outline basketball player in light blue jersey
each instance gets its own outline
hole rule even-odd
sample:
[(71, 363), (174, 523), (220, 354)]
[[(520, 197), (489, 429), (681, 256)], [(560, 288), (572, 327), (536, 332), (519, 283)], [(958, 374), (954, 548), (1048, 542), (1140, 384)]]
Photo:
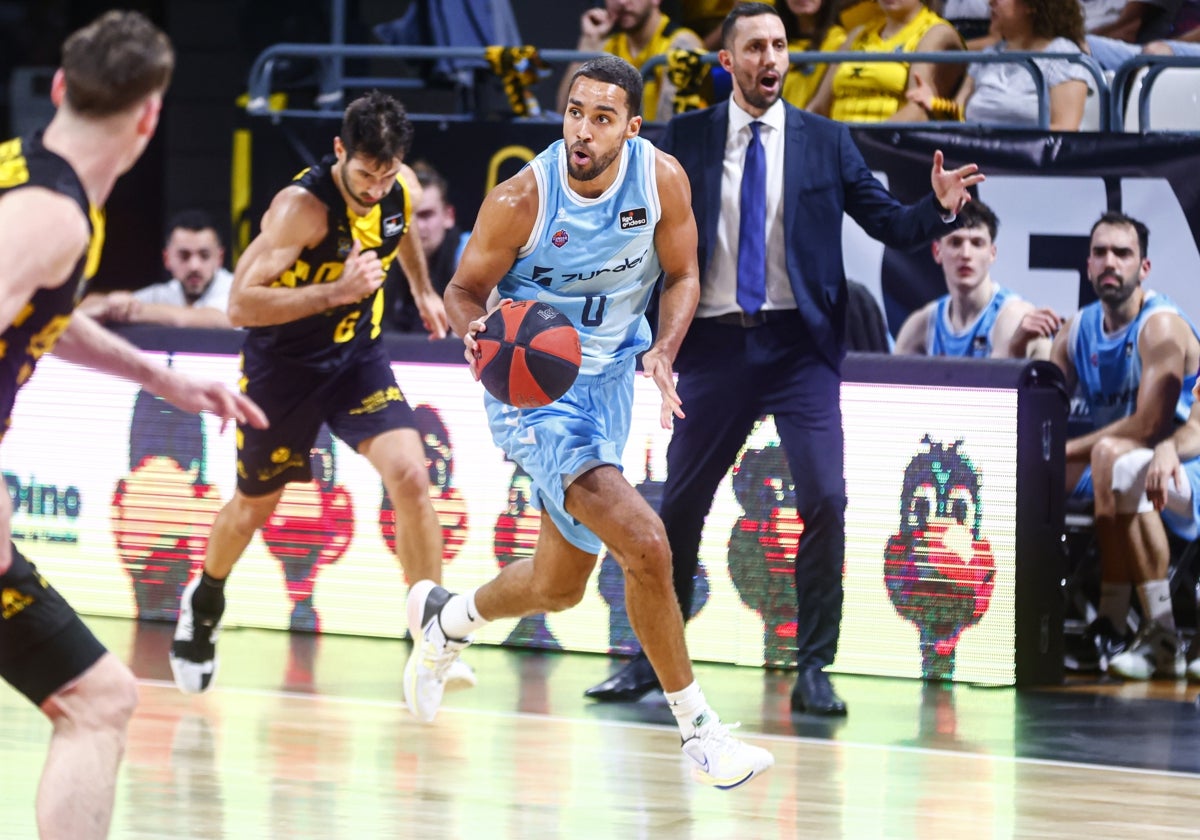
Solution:
[(990, 277), (990, 268), (995, 263), (998, 221), (992, 210), (980, 201), (972, 201), (959, 213), (960, 227), (932, 243), (933, 258), (943, 269), (948, 292), (909, 315), (898, 333), (894, 352), (905, 354), (982, 358), (1048, 358), (1052, 339), (1062, 321), (1051, 309), (1038, 308), (1015, 293), (1001, 286)]
[[(1148, 232), (1144, 224), (1121, 213), (1108, 212), (1092, 227), (1087, 273), (1099, 300), (1083, 308), (1055, 338), (1051, 358), (1066, 374), (1068, 393), (1080, 392), (1089, 407), (1095, 430), (1066, 442), (1067, 488), (1074, 496), (1094, 498), (1095, 529), (1101, 564), (1101, 598), (1096, 621), (1088, 628), (1099, 666), (1123, 678), (1183, 677), (1186, 662), (1174, 623), (1167, 577), (1169, 550), (1166, 527), (1184, 539), (1196, 538), (1200, 507), (1193, 488), (1200, 486), (1200, 457), (1185, 462), (1160, 515), (1147, 495), (1147, 475), (1156, 447), (1189, 417), (1200, 360), (1200, 332), (1167, 298), (1142, 286), (1151, 264), (1147, 256)], [(1133, 641), (1125, 646), (1123, 630), (1135, 585), (1145, 615)]]
[[(694, 677), (684, 638), (682, 615), (673, 589), (671, 557), (662, 521), (620, 472), (631, 416), (636, 355), (645, 350), (641, 365), (661, 390), (664, 428), (683, 415), (671, 368), (698, 301), (697, 237), (688, 178), (676, 160), (639, 138), (642, 85), (639, 73), (621, 58), (606, 56), (586, 62), (571, 77), (563, 140), (553, 144), (513, 178), (497, 186), (485, 200), (471, 238), (445, 295), (447, 313), (475, 371), (477, 335), (489, 311), (500, 299), (543, 300), (561, 309), (581, 332), (583, 361), (577, 383), (559, 400), (542, 408), (519, 410), (484, 396), (495, 442), (531, 476), (542, 519), (534, 557), (507, 565), (495, 579), (473, 591), (456, 596), (426, 580), (414, 585), (407, 608), (415, 647), (404, 678), (407, 703), (419, 719), (431, 721), (440, 705), (446, 669), (474, 632), (492, 620), (563, 610), (581, 601), (603, 544), (624, 567), (629, 618), (656, 671), (680, 727), (684, 752), (698, 780), (724, 789), (739, 786), (773, 765), (771, 753), (735, 738), (706, 701)], [(657, 337), (652, 346), (644, 312), (660, 273), (663, 279)]]

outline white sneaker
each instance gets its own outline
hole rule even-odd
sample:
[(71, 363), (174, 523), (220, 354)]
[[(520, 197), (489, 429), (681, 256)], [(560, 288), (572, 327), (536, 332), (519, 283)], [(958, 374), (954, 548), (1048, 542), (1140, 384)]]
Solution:
[(1127, 650), (1113, 657), (1108, 665), (1108, 671), (1126, 679), (1147, 680), (1153, 677), (1180, 678), (1186, 674), (1185, 653), (1178, 635), (1175, 631), (1165, 629), (1155, 621), (1145, 621)]
[(693, 735), (682, 743), (682, 751), (693, 762), (692, 773), (696, 781), (726, 790), (740, 786), (773, 766), (775, 757), (766, 750), (746, 743), (732, 735), (730, 730), (740, 725), (725, 726), (713, 712), (707, 712), (697, 719), (697, 727)]
[(433, 722), (440, 706), (446, 685), (447, 673), (459, 655), (471, 642), (471, 638), (458, 640), (447, 638), (441, 628), (439, 613), (452, 594), (428, 579), (415, 584), (410, 591), (407, 603), (408, 626), (413, 640), (413, 647), (404, 672), (404, 690), (406, 702), (413, 715), (423, 722)]
[(472, 666), (460, 659), (455, 659), (447, 670), (445, 677), (446, 690), (451, 691), (462, 690), (473, 688), (477, 685), (477, 678)]
[(192, 598), (200, 583), (201, 577), (197, 575), (185, 587), (181, 596), (178, 618), (169, 660), (175, 683), (182, 692), (190, 694), (202, 693), (209, 689), (217, 671), (218, 661), (215, 651), (215, 645), (221, 630), (220, 615), (213, 617), (203, 616), (197, 621), (193, 612)]

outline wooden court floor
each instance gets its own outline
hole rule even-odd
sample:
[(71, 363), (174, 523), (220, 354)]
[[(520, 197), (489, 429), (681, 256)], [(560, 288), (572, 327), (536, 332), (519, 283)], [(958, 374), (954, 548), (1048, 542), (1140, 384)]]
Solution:
[[(789, 713), (790, 674), (703, 664), (697, 674), (714, 706), (752, 741), (775, 752), (777, 764), (769, 773), (735, 792), (716, 791), (693, 783), (680, 756), (676, 730), (661, 699), (622, 705), (592, 705), (581, 693), (610, 668), (607, 658), (592, 655), (526, 653), (483, 646), (467, 652), (481, 682), (476, 689), (450, 694), (435, 725), (418, 725), (403, 707), (400, 676), (409, 645), (399, 641), (231, 630), (220, 641), (221, 671), (216, 689), (196, 698), (175, 691), (166, 662), (170, 625), (90, 618), (96, 633), (132, 666), (140, 679), (141, 699), (122, 768), (112, 838), (619, 838), (1112, 838), (1200, 836), (1200, 716), (1195, 689), (1179, 683), (1132, 686), (1083, 681), (1055, 690), (1021, 691), (847, 676), (834, 677), (851, 710), (846, 721), (831, 722)], [(32, 800), (49, 730), (46, 722), (13, 691), (0, 689), (2, 838), (34, 838)]]

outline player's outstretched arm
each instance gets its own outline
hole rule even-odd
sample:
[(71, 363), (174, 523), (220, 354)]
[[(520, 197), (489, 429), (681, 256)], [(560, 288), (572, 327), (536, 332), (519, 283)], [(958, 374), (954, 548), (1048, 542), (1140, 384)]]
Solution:
[(664, 428), (672, 428), (674, 417), (685, 417), (675, 388), (673, 373), (673, 363), (692, 320), (699, 298), (699, 272), (697, 252), (697, 230), (691, 204), (690, 181), (674, 157), (659, 150), (656, 154), (656, 172), (662, 215), (655, 230), (655, 247), (665, 276), (659, 304), (659, 323), (655, 344), (643, 355), (642, 364), (645, 375), (653, 378), (663, 396), (660, 420)]
[(471, 364), (472, 373), (477, 375), (475, 334), (484, 329), (483, 322), (489, 310), (489, 298), (504, 276), (516, 261), (519, 250), (529, 239), (538, 210), (538, 197), (535, 177), (530, 169), (522, 171), (494, 188), (483, 201), (471, 235), (455, 272), (444, 294), (445, 307), (451, 329), (464, 339), (466, 360)]
[(231, 419), (260, 428), (266, 428), (267, 420), (260, 408), (245, 396), (231, 391), (219, 382), (196, 378), (154, 362), (130, 343), (101, 326), (88, 316), (77, 312), (72, 317), (67, 329), (54, 347), (53, 353), (65, 360), (139, 383), (152, 393), (162, 397), (182, 409), (193, 412), (209, 411), (227, 421)]

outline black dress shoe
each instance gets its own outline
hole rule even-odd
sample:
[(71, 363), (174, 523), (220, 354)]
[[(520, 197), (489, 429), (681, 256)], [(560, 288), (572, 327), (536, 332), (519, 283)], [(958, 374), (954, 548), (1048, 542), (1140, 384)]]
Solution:
[(835, 693), (827, 675), (819, 668), (807, 668), (799, 672), (792, 694), (791, 702), (792, 710), (815, 715), (832, 716), (844, 716), (848, 713), (844, 701)]
[(625, 702), (636, 701), (652, 690), (660, 688), (660, 683), (653, 669), (644, 653), (639, 652), (627, 664), (608, 679), (586, 690), (585, 697), (602, 702)]

